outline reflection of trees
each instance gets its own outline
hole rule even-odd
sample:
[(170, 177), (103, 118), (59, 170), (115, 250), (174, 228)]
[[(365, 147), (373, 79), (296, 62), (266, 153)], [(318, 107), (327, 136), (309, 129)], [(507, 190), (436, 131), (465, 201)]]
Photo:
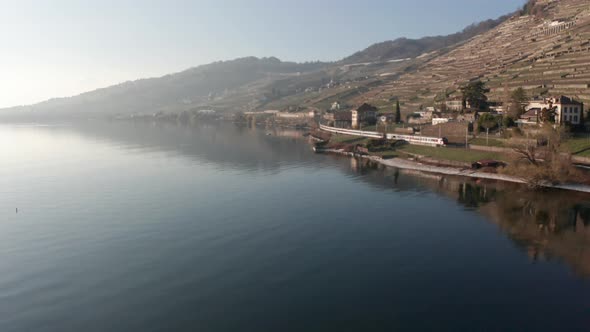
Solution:
[(501, 184), (478, 184), (474, 182), (461, 182), (465, 179), (454, 180), (461, 183), (455, 186), (446, 185), (436, 188), (447, 195), (454, 196), (461, 205), (470, 208), (476, 208), (498, 225), (505, 234), (534, 261), (557, 259), (563, 261), (575, 271), (577, 275), (590, 278), (590, 203), (586, 194), (581, 194), (563, 191), (549, 191), (545, 192), (529, 191), (516, 186), (507, 186), (503, 189)]
[(449, 196), (465, 207), (477, 210), (488, 217), (524, 252), (534, 261), (558, 259), (570, 266), (578, 275), (590, 278), (590, 203), (587, 195), (564, 191), (530, 191), (521, 186), (515, 184), (467, 180), (463, 178), (458, 178), (391, 168), (385, 168), (364, 159), (350, 159), (350, 169), (364, 182), (381, 189), (394, 188), (401, 191), (418, 191), (428, 188), (428, 190)]
[(520, 192), (501, 192), (493, 202), (481, 208), (482, 212), (489, 216), (506, 234), (534, 260), (556, 258), (564, 261), (569, 265), (579, 274), (586, 277), (590, 277), (590, 204), (585, 196), (572, 193), (558, 192), (550, 192), (544, 193), (524, 191)]
[(469, 183), (464, 183), (459, 187), (458, 194), (459, 192), (458, 202), (469, 208), (474, 208), (478, 207), (482, 203), (488, 203), (495, 196), (496, 190), (494, 189), (488, 189), (487, 186), (482, 186), (476, 185)]

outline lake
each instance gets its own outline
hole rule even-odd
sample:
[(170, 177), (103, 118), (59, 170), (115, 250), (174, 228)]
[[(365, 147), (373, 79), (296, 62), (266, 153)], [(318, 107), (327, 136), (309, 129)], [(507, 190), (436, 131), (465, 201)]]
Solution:
[(185, 127), (169, 124), (88, 122), (76, 124), (44, 125), (0, 124), (0, 331), (360, 331), (427, 330), (579, 331), (590, 329), (590, 196), (562, 191), (531, 192), (514, 185), (408, 172), (337, 156), (314, 154), (301, 131), (245, 128), (226, 123)]

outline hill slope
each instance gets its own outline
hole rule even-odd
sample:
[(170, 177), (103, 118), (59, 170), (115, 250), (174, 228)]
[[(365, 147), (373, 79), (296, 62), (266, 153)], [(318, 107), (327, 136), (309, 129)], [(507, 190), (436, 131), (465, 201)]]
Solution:
[(76, 115), (84, 117), (92, 117), (102, 115), (128, 115), (137, 113), (176, 112), (197, 107), (203, 107), (215, 104), (217, 100), (228, 98), (237, 93), (248, 95), (248, 91), (240, 91), (242, 89), (258, 85), (265, 86), (277, 79), (291, 76), (295, 76), (322, 68), (325, 64), (317, 62), (300, 64), (289, 62), (283, 62), (275, 58), (258, 58), (250, 57), (230, 61), (218, 62), (193, 68), (177, 73), (157, 78), (152, 78), (126, 82), (117, 85), (88, 92), (72, 97), (52, 99), (35, 105), (18, 107), (3, 110), (2, 115), (30, 115), (42, 118), (49, 118)]
[(342, 60), (341, 63), (355, 63), (384, 61), (396, 59), (414, 58), (422, 54), (447, 47), (462, 42), (482, 33), (489, 31), (508, 19), (511, 15), (506, 15), (494, 20), (492, 19), (475, 24), (470, 25), (460, 32), (445, 36), (434, 36), (415, 39), (400, 38), (392, 41), (386, 41), (372, 45), (362, 51), (360, 51)]
[[(333, 63), (310, 63), (300, 64), (281, 61), (275, 58), (246, 58), (200, 66), (182, 72), (161, 77), (136, 80), (66, 98), (59, 98), (33, 105), (2, 110), (0, 116), (13, 116), (40, 119), (60, 118), (72, 116), (93, 117), (105, 115), (114, 116), (127, 116), (140, 113), (175, 112), (199, 108), (211, 108), (221, 110), (248, 110), (266, 108), (282, 108), (309, 103), (324, 104), (335, 95), (348, 98), (365, 92), (367, 85), (381, 84), (374, 77), (385, 77), (391, 79), (421, 63), (423, 59), (412, 59), (404, 61), (388, 61), (400, 57), (416, 57), (423, 53), (450, 46), (497, 25), (506, 18), (490, 20), (468, 27), (461, 32), (447, 36), (428, 37), (417, 40), (403, 39), (376, 44), (341, 61)], [(364, 64), (353, 64), (357, 61), (370, 61)], [(331, 88), (336, 88), (337, 93), (330, 92)], [(343, 87), (348, 82), (348, 89)], [(351, 90), (353, 81), (355, 88)]]
[(488, 21), (466, 28), (460, 33), (444, 37), (429, 37), (418, 40), (401, 39), (374, 45), (339, 62), (299, 64), (281, 61), (275, 58), (246, 58), (206, 65), (162, 77), (133, 81), (67, 98), (56, 99), (30, 106), (3, 110), (0, 115), (31, 115), (37, 118), (62, 117), (74, 114), (85, 117), (109, 115), (127, 115), (139, 113), (173, 112), (201, 108), (234, 111), (260, 109), (283, 109), (290, 106), (325, 108), (335, 101), (351, 105), (370, 102), (383, 109), (391, 110), (392, 101), (399, 98), (406, 112), (433, 105), (437, 97), (456, 94), (458, 87), (470, 80), (483, 79), (491, 89), (491, 99), (502, 100), (505, 90), (522, 86), (531, 94), (565, 94), (590, 103), (590, 7), (587, 0), (536, 0), (529, 3), (521, 13)]
[(411, 108), (417, 108), (421, 105), (431, 105), (437, 94), (442, 94), (445, 90), (451, 94), (461, 85), (470, 80), (481, 79), (486, 82), (491, 89), (491, 98), (499, 100), (503, 99), (505, 87), (510, 90), (523, 86), (531, 95), (542, 94), (563, 94), (575, 97), (590, 103), (590, 7), (587, 0), (562, 0), (558, 1), (540, 0), (535, 2), (534, 15), (516, 15), (493, 29), (475, 37), (447, 53), (430, 55), (424, 63), (393, 81), (379, 86), (355, 98), (355, 102), (370, 100), (377, 102), (390, 99), (395, 96), (399, 97)]

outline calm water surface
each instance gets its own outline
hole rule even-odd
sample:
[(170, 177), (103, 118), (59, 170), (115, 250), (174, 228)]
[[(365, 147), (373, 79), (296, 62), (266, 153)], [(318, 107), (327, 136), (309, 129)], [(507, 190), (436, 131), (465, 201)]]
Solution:
[(404, 172), (339, 157), (313, 154), (298, 131), (279, 131), (268, 137), (265, 131), (225, 125), (203, 125), (195, 128), (119, 122), (52, 126), (0, 125), (0, 332), (21, 331), (321, 331), (462, 330), (569, 331), (590, 329), (590, 197), (566, 192), (531, 193), (515, 186)]

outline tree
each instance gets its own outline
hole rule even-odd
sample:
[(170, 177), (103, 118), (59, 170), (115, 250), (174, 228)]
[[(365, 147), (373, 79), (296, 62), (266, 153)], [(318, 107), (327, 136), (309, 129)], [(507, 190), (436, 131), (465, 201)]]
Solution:
[(503, 121), (503, 126), (507, 128), (513, 127), (515, 125), (515, 121), (509, 116), (505, 116), (507, 117), (504, 117), (502, 121)]
[(471, 82), (461, 88), (464, 104), (469, 103), (470, 107), (482, 110), (486, 109), (488, 106), (488, 99), (486, 95), (490, 90), (485, 87), (485, 83), (479, 80), (477, 81)]
[(552, 106), (551, 102), (548, 108), (543, 108), (541, 111), (541, 119), (540, 119), (542, 123), (555, 123), (555, 118), (557, 110), (557, 107)]
[(396, 124), (401, 122), (401, 114), (399, 98), (396, 103), (395, 120), (394, 118)]
[(563, 142), (568, 138), (569, 134), (566, 127), (560, 126), (552, 126), (547, 125), (541, 126), (535, 140), (518, 143), (518, 145), (513, 146), (513, 150), (518, 158), (508, 166), (507, 172), (526, 179), (529, 185), (536, 187), (548, 183), (562, 183), (575, 180), (579, 177), (579, 173), (572, 164), (570, 155), (563, 152)]
[(496, 119), (496, 117), (489, 113), (484, 113), (486, 114), (481, 115), (478, 120), (478, 125), (486, 130), (486, 145), (488, 145), (489, 137), (489, 130), (498, 126), (498, 119)]
[(537, 147), (536, 143), (527, 142), (527, 143), (513, 146), (513, 150), (516, 154), (518, 160), (524, 160), (531, 164), (536, 166), (538, 165), (537, 156)]
[(525, 90), (521, 87), (518, 88), (512, 92), (511, 97), (512, 101), (522, 104), (527, 102), (528, 101), (528, 97)]
[(508, 110), (507, 109), (509, 116), (513, 119), (518, 119), (524, 112), (524, 104), (528, 101), (528, 97), (525, 91), (521, 86), (511, 93), (509, 102), (510, 104)]

